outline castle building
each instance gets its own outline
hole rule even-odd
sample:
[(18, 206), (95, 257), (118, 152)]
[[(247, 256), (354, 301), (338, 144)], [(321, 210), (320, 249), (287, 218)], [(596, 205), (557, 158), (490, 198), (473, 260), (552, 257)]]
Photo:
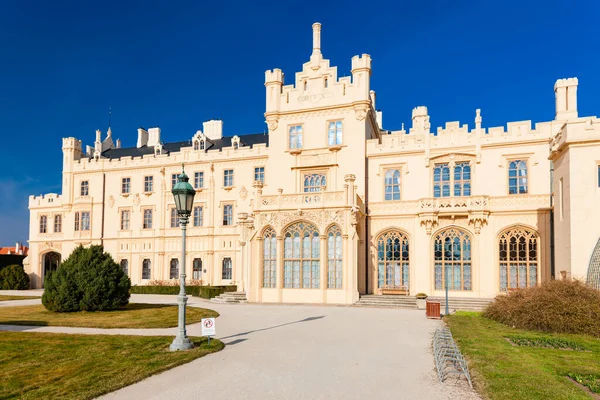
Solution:
[(321, 24), (313, 24), (313, 53), (288, 85), (280, 68), (265, 71), (267, 133), (223, 136), (223, 121), (211, 120), (185, 142), (168, 142), (159, 128), (138, 129), (137, 147), (122, 148), (109, 129), (103, 141), (99, 130), (94, 145), (84, 147), (76, 137), (63, 138), (62, 193), (30, 197), (30, 247), (27, 267), (34, 287), (42, 287), (44, 276), (80, 245), (101, 244), (126, 271), (134, 285), (179, 278), (181, 235), (171, 190), (183, 165), (197, 193), (188, 231), (186, 276), (210, 285), (236, 284), (250, 302), (355, 303), (361, 294), (443, 295), (446, 283), (451, 297), (489, 298), (512, 289), (532, 286), (553, 278), (576, 277), (600, 285), (600, 214), (595, 211), (600, 195), (600, 121), (595, 117), (579, 117), (577, 109), (577, 78), (559, 79), (554, 86), (556, 119), (531, 126), (531, 121), (509, 122), (506, 127), (484, 127), (480, 110), (474, 112), (474, 128), (452, 121), (432, 132), (427, 107), (413, 108), (411, 128), (392, 131), (384, 129), (371, 85), (371, 57), (365, 54), (351, 58), (351, 76), (341, 78), (320, 51)]

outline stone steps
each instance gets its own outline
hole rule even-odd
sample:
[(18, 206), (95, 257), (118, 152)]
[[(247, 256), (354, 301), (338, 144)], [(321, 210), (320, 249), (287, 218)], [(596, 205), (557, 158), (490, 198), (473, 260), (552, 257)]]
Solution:
[[(487, 298), (449, 298), (449, 310), (475, 311), (482, 311), (494, 300)], [(439, 301), (441, 304), (441, 308), (442, 314), (445, 310), (445, 298), (435, 297), (437, 298), (428, 298), (429, 301)]]
[(210, 299), (211, 302), (223, 304), (233, 304), (248, 303), (247, 298), (245, 292), (228, 292), (220, 294), (220, 295)]
[[(360, 307), (373, 307), (396, 308), (417, 308), (416, 298), (411, 296), (389, 295), (364, 295), (353, 305)], [(482, 311), (486, 308), (493, 299), (481, 298), (449, 298), (449, 310)], [(436, 297), (434, 298), (428, 298), (429, 301), (439, 301), (441, 304), (441, 308), (442, 314), (445, 310), (445, 298)]]

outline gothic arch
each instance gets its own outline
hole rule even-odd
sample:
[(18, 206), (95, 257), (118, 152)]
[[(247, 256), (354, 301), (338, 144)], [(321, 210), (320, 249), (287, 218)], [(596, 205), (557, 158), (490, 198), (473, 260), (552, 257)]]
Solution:
[(377, 287), (380, 289), (400, 289), (408, 291), (410, 288), (410, 240), (409, 235), (400, 229), (394, 228), (388, 228), (378, 234), (374, 243), (375, 247), (377, 279)]
[(469, 291), (473, 290), (473, 266), (472, 253), (474, 234), (465, 228), (451, 225), (446, 227), (439, 229), (432, 235), (432, 272), (434, 290), (444, 290), (447, 282), (449, 290), (458, 291)]
[(587, 284), (596, 289), (600, 290), (600, 238), (599, 238), (591, 255), (588, 270), (586, 282)]
[(500, 231), (496, 240), (496, 253), (499, 275), (499, 288), (501, 292), (510, 289), (523, 288), (537, 285), (540, 279), (541, 262), (542, 248), (540, 235), (535, 229), (521, 224), (514, 224)]

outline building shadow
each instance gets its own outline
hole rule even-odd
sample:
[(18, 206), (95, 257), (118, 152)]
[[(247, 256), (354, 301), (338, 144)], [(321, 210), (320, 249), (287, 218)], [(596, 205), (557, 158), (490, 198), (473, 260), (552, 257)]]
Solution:
[(322, 316), (308, 317), (301, 320), (285, 323), (265, 328), (258, 329), (240, 333), (220, 338), (218, 339), (222, 340), (235, 337), (248, 335), (257, 332), (269, 330), (278, 328), (298, 323), (307, 322), (316, 320), (321, 319), (325, 317), (323, 314)]
[(227, 346), (233, 345), (249, 340), (245, 338), (239, 338), (241, 339), (236, 339), (230, 342), (226, 343), (223, 343)]
[[(48, 323), (44, 321), (38, 321), (40, 320), (35, 321), (21, 320), (16, 321), (8, 320), (0, 320), (0, 331), (6, 331), (21, 332), (26, 331), (32, 329), (36, 329), (41, 327), (48, 326)], [(3, 328), (4, 325), (10, 325), (9, 329)]]

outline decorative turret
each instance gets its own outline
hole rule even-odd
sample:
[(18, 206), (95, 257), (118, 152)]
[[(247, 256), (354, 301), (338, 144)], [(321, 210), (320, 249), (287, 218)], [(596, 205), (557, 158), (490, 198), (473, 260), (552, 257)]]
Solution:
[(284, 75), (281, 69), (276, 68), (272, 70), (267, 70), (265, 73), (266, 101), (266, 112), (279, 110), (282, 88), (284, 81)]
[(423, 106), (418, 106), (413, 109), (412, 114), (412, 125), (411, 132), (421, 133), (425, 133), (430, 131), (430, 125), (428, 112), (427, 107)]
[(555, 120), (561, 120), (578, 118), (577, 101), (577, 94), (578, 78), (569, 78), (567, 79), (561, 79), (557, 80), (554, 87), (556, 103), (556, 113)]
[(353, 84), (356, 85), (358, 98), (357, 100), (370, 100), (370, 86), (371, 64), (371, 57), (367, 54), (363, 54), (360, 57), (357, 55), (352, 58), (352, 67), (351, 71), (353, 78)]

